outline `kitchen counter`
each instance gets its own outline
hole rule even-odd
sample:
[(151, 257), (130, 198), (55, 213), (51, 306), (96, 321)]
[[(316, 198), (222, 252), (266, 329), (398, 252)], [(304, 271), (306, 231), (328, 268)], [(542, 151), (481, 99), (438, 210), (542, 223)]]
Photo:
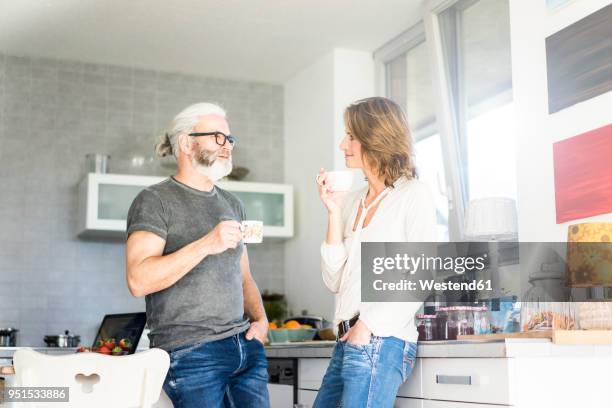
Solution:
[[(418, 342), (417, 356), (421, 358), (502, 358), (525, 357), (551, 357), (555, 356), (572, 357), (612, 357), (612, 345), (561, 345), (553, 344), (550, 339), (507, 339), (503, 340), (484, 341), (478, 340)], [(312, 342), (271, 345), (266, 347), (266, 356), (270, 358), (331, 358), (335, 341), (312, 341)]]
[(0, 347), (0, 355), (11, 353), (11, 354), (20, 349), (25, 348), (30, 348), (36, 351), (42, 352), (55, 351), (76, 351), (78, 347), (56, 347), (34, 346), (18, 346), (16, 347)]
[(331, 358), (332, 352), (336, 342), (334, 341), (311, 341), (309, 342), (301, 342), (281, 344), (269, 345), (265, 347), (265, 353), (268, 358)]
[[(47, 354), (68, 354), (76, 352), (77, 348), (59, 347), (29, 347), (36, 351)], [(13, 354), (18, 350), (27, 346), (22, 347), (0, 347), (0, 365), (8, 365), (12, 359)]]
[[(490, 408), (508, 406), (519, 408), (601, 408), (609, 406), (609, 377), (606, 372), (612, 364), (612, 345), (567, 345), (553, 344), (550, 339), (524, 339), (474, 340), (423, 342), (418, 343), (417, 360), (409, 380), (400, 387), (394, 406), (410, 408), (451, 408), (467, 407)], [(305, 344), (274, 345), (266, 347), (266, 355), (270, 358), (292, 358), (297, 360), (298, 373), (297, 380), (299, 402), (307, 405), (313, 402), (321, 385), (334, 345), (333, 341), (318, 344), (312, 342)]]

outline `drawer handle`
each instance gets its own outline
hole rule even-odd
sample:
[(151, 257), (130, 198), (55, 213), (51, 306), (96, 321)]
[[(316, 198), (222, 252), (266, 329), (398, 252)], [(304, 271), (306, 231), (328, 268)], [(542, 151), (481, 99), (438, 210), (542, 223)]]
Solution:
[(436, 375), (436, 383), (441, 384), (467, 385), (472, 385), (472, 376), (464, 376), (442, 375)]

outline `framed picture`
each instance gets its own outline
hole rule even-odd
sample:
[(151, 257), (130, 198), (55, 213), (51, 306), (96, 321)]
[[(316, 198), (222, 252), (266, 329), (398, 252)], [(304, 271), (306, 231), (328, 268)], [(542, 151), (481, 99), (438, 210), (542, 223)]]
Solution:
[(612, 90), (612, 37), (611, 32), (612, 10), (612, 4), (599, 10), (546, 38), (546, 51), (549, 113), (553, 113)]
[(611, 124), (553, 144), (555, 191), (556, 213), (556, 223), (560, 223), (601, 214), (612, 213), (612, 124)]

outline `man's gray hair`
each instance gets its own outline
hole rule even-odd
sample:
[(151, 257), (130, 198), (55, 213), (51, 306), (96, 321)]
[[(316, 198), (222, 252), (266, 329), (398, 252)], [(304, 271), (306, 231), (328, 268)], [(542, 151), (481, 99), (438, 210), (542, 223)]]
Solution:
[(218, 105), (213, 103), (204, 102), (194, 104), (189, 106), (175, 116), (167, 132), (161, 137), (161, 141), (156, 146), (156, 151), (159, 156), (163, 157), (173, 154), (177, 159), (179, 150), (178, 145), (178, 135), (185, 133), (190, 133), (197, 124), (202, 116), (209, 115), (218, 115), (226, 118), (226, 111)]

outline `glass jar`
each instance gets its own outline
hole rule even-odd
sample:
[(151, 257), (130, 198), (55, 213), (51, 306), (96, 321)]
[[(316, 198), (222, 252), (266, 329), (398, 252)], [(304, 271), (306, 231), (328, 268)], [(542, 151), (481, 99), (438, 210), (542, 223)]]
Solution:
[(532, 276), (529, 281), (532, 286), (525, 295), (525, 302), (522, 303), (521, 314), (521, 331), (572, 330), (577, 329), (576, 318), (576, 312), (573, 302), (559, 301), (564, 300), (569, 298), (569, 294), (563, 283), (560, 279), (552, 279), (536, 276)]
[(474, 317), (472, 308), (467, 306), (454, 306), (449, 308), (448, 312), (447, 329), (446, 327), (447, 340), (456, 340), (459, 335), (474, 335)]
[(480, 307), (475, 307), (473, 311), (474, 317), (474, 334), (484, 334), (491, 333), (491, 330), (488, 310), (486, 306)]
[(441, 307), (436, 309), (436, 316), (435, 323), (434, 338), (437, 340), (448, 340), (447, 328), (448, 314), (449, 307)]
[(416, 320), (416, 324), (418, 333), (418, 341), (429, 341), (436, 340), (435, 336), (436, 316), (434, 315), (428, 315), (420, 314), (415, 316)]

